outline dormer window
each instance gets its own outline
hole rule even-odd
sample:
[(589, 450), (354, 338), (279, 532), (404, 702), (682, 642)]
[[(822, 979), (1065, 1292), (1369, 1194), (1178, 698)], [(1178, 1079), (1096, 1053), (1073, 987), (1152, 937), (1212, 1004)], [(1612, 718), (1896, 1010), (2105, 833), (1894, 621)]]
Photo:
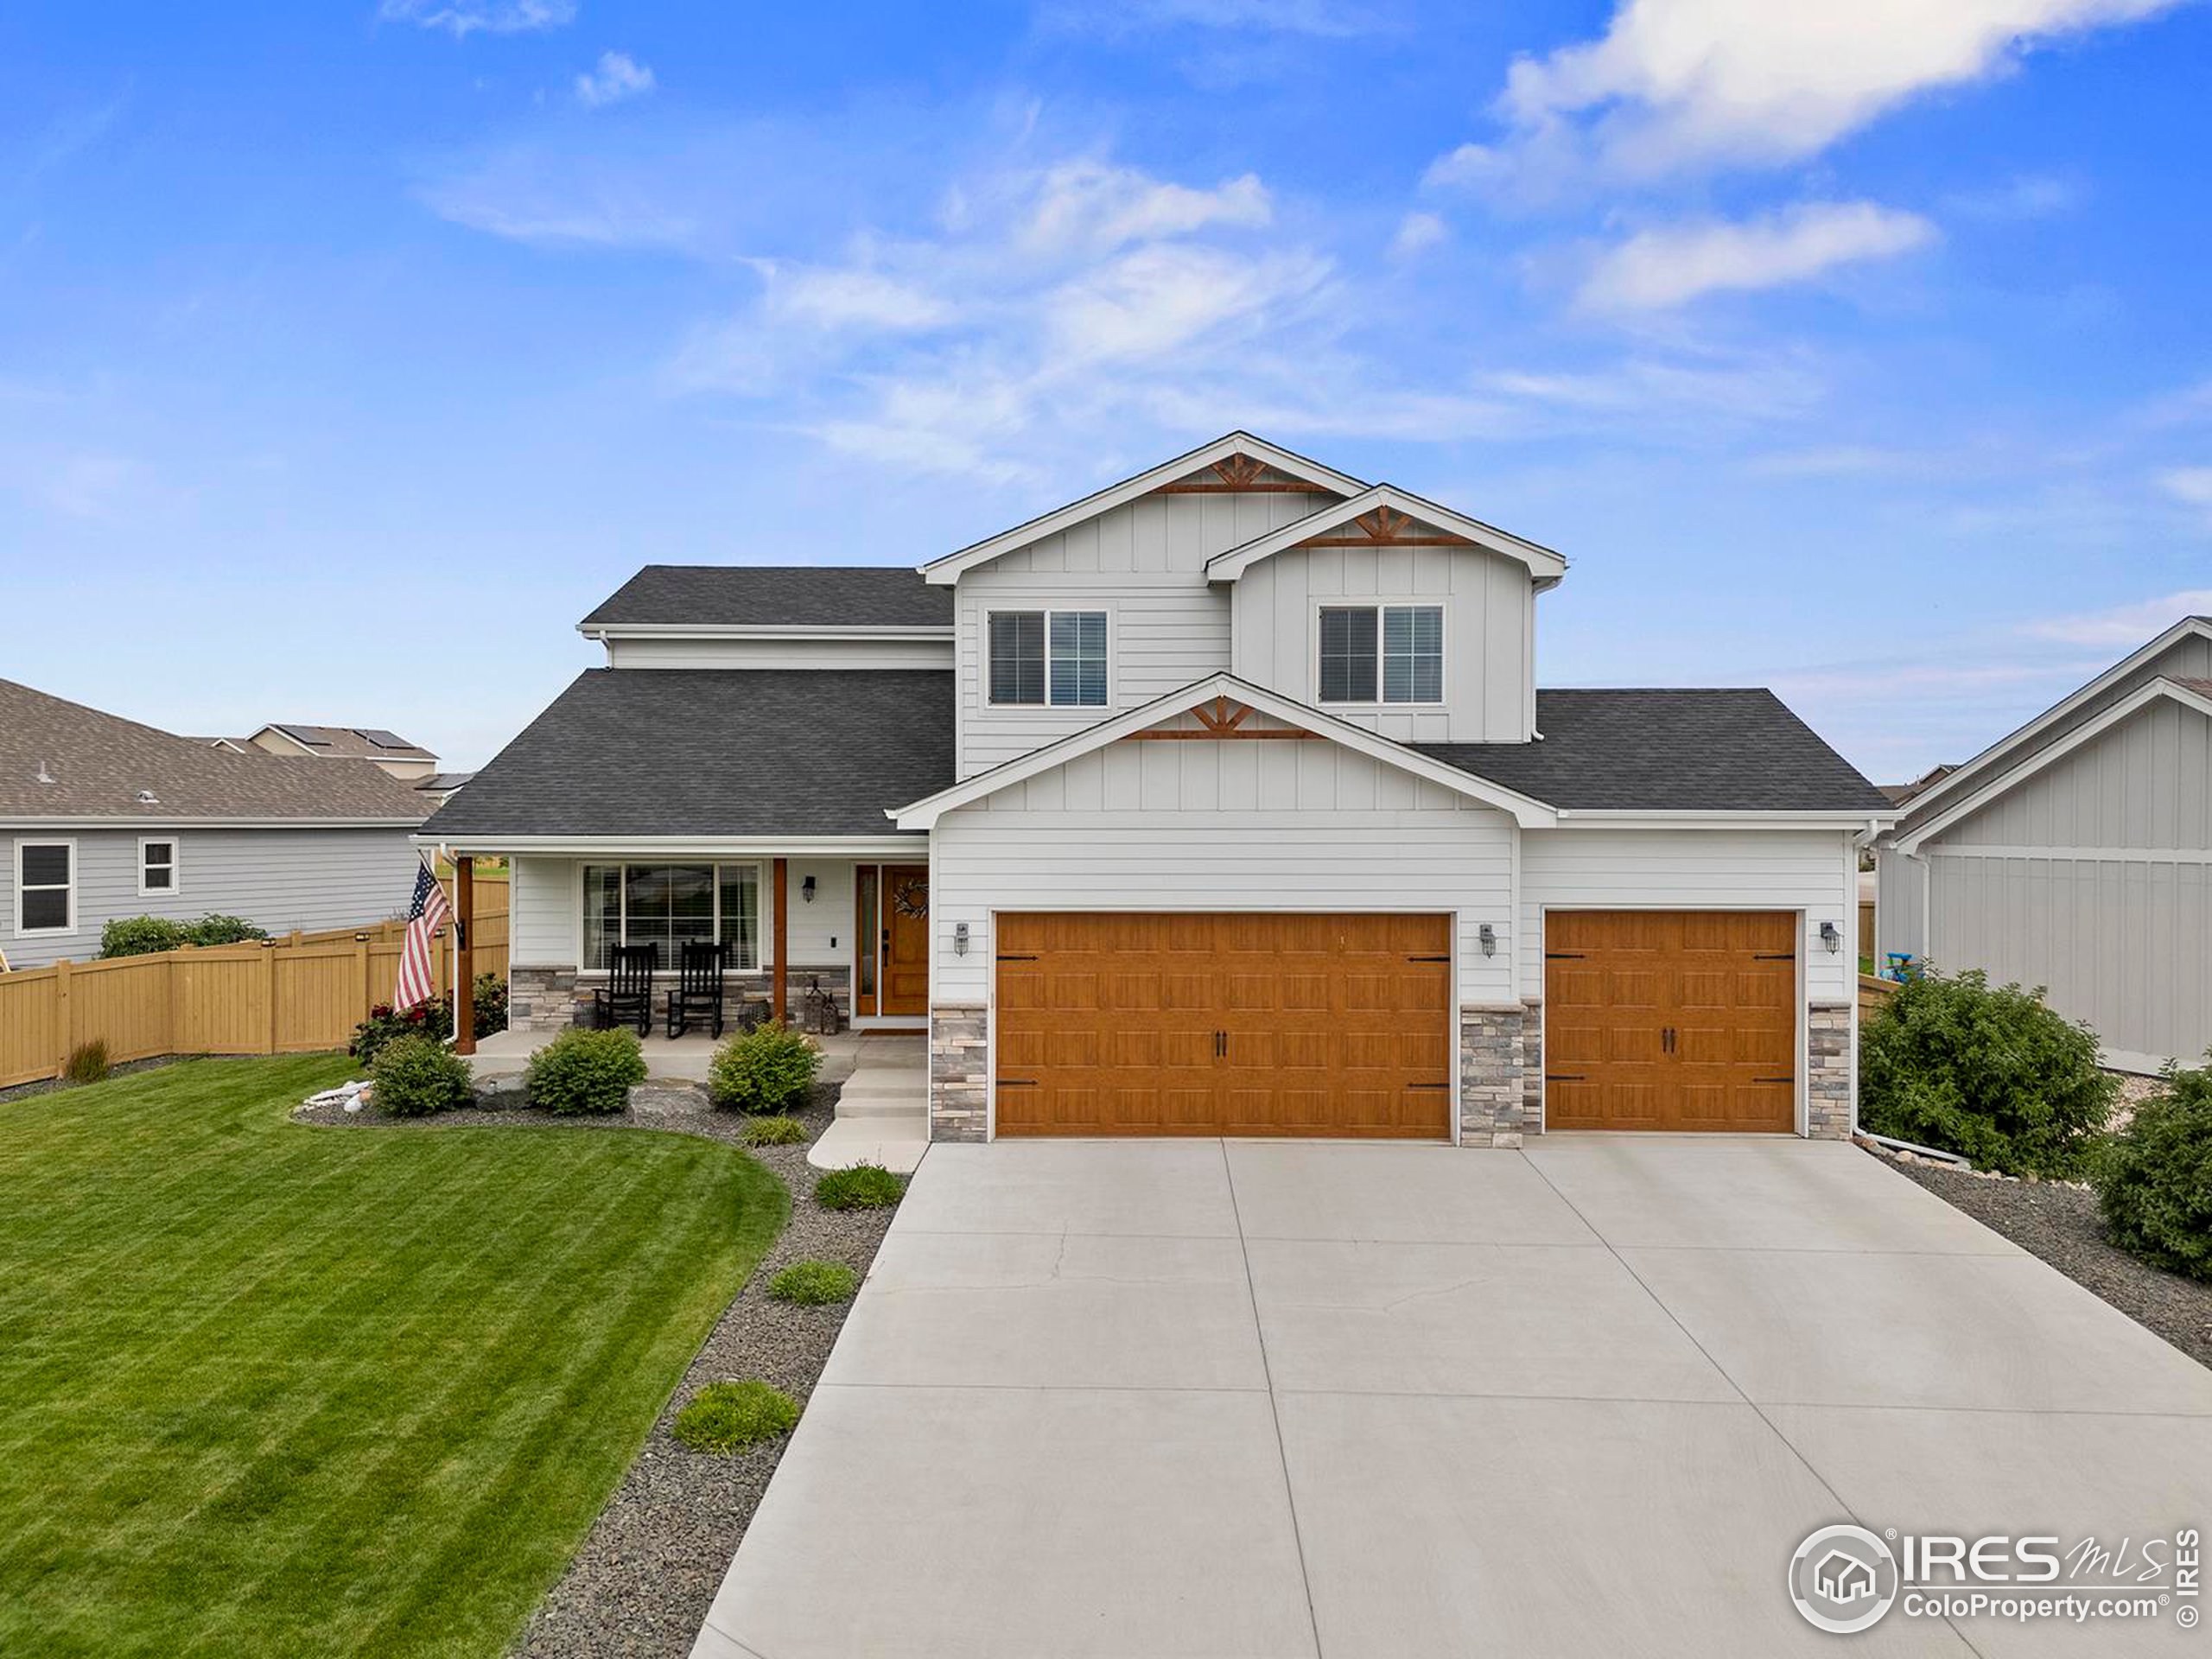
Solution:
[(1407, 705), (1437, 704), (1443, 701), (1443, 611), (1435, 605), (1324, 607), (1319, 614), (1319, 700), (1323, 703)]
[(994, 705), (1103, 707), (1108, 702), (1107, 614), (1102, 611), (999, 611), (989, 613), (988, 628), (989, 702)]

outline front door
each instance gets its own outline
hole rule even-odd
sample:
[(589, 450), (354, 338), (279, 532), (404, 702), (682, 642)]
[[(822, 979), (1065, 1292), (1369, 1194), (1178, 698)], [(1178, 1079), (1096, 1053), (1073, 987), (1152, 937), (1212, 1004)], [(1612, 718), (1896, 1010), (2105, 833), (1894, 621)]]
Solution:
[(926, 866), (862, 865), (856, 869), (856, 974), (854, 1012), (859, 1016), (923, 1017), (927, 1013), (929, 977), (929, 870)]

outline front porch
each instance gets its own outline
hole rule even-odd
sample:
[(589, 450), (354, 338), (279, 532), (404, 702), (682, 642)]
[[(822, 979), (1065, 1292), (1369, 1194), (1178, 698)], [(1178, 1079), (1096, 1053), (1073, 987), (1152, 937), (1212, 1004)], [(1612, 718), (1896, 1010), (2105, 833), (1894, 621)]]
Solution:
[[(704, 1083), (716, 1041), (701, 1029), (671, 1039), (658, 1028), (640, 1044), (650, 1078), (658, 1081)], [(511, 1028), (479, 1039), (474, 1053), (467, 1057), (473, 1074), (479, 1079), (518, 1075), (526, 1069), (530, 1058), (551, 1040), (552, 1032)], [(849, 1030), (832, 1035), (817, 1035), (824, 1054), (818, 1080), (824, 1084), (842, 1084), (859, 1065), (865, 1033)], [(738, 1029), (734, 1023), (725, 1027), (726, 1037)]]

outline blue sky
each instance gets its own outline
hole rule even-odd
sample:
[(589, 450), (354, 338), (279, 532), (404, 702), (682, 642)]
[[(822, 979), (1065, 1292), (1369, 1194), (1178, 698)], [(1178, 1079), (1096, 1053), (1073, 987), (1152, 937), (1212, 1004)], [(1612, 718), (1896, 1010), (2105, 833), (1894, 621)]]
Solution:
[(1575, 567), (1539, 617), (1543, 683), (1771, 683), (1866, 772), (1885, 779), (1971, 753), (2189, 609), (2212, 610), (2211, 6), (2138, 0), (1891, 0), (1781, 7), (1752, 0), (1469, 7), (1404, 0), (1198, 0), (884, 8), (593, 4), (593, 0), (365, 0), (226, 7), (11, 5), (0, 17), (0, 562), (13, 602), (0, 674), (181, 731), (235, 731), (274, 717), (387, 724), (476, 765), (594, 658), (571, 624), (642, 562), (920, 562), (1241, 424), (1360, 475), (1400, 483), (1567, 552)]

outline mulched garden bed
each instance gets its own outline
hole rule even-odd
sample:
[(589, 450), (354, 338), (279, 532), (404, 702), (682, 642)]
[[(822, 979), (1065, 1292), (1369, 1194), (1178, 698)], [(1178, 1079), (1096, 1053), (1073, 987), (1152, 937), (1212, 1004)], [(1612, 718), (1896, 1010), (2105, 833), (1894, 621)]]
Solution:
[[(766, 1286), (780, 1268), (797, 1260), (842, 1262), (864, 1276), (896, 1210), (829, 1211), (811, 1200), (816, 1172), (805, 1163), (806, 1144), (745, 1149), (780, 1178), (793, 1196), (791, 1221), (703, 1344), (632, 1465), (564, 1573), (531, 1617), (514, 1651), (522, 1659), (613, 1659), (616, 1656), (687, 1656), (788, 1440), (779, 1439), (728, 1456), (694, 1452), (673, 1440), (669, 1431), (676, 1414), (700, 1387), (715, 1380), (760, 1377), (804, 1402), (825, 1364), (850, 1304), (812, 1307), (785, 1305), (768, 1298)], [(742, 1116), (710, 1109), (699, 1092), (684, 1085), (653, 1086), (632, 1111), (604, 1117), (563, 1118), (530, 1109), (469, 1109), (402, 1122), (368, 1109), (349, 1116), (335, 1106), (298, 1109), (299, 1122), (431, 1131), (451, 1125), (500, 1124), (541, 1129), (646, 1128), (698, 1135), (741, 1147)], [(812, 1142), (831, 1122), (837, 1089), (823, 1087), (800, 1117)]]
[(1994, 1178), (1919, 1161), (1907, 1164), (1885, 1156), (1882, 1161), (2039, 1258), (2194, 1358), (2212, 1367), (2212, 1285), (2169, 1273), (2138, 1260), (2106, 1240), (2095, 1193), (2071, 1185)]

